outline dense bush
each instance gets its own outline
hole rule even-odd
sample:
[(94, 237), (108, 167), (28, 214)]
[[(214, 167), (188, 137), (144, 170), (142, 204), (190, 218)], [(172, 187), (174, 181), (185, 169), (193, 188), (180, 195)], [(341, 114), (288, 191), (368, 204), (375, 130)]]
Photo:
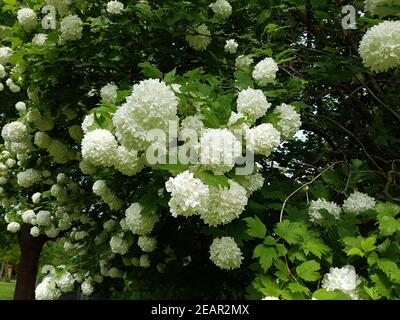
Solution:
[[(44, 242), (55, 241), (65, 249), (65, 260), (61, 266), (46, 266), (36, 289), (36, 299), (56, 299), (78, 287), (86, 295), (99, 298), (150, 299), (154, 298), (345, 299), (397, 299), (399, 295), (399, 226), (398, 147), (399, 94), (400, 36), (397, 17), (399, 1), (355, 1), (357, 29), (348, 29), (342, 22), (344, 1), (309, 0), (189, 1), (97, 1), (45, 0), (25, 1), (1, 0), (0, 55), (1, 134), (0, 197), (8, 231), (17, 233), (22, 252), (20, 265), (32, 265), (31, 272), (36, 273), (37, 262), (24, 258), (24, 252), (33, 246), (39, 255)], [(33, 277), (19, 275), (16, 298), (32, 297), (33, 292), (23, 282)], [(243, 174), (244, 165), (234, 161), (243, 154), (256, 164)], [(184, 162), (188, 155), (200, 157), (200, 163)]]

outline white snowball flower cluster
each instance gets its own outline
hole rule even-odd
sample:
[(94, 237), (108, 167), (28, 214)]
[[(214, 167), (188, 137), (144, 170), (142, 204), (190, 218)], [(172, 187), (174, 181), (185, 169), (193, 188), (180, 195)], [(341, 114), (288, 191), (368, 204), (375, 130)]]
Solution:
[(4, 66), (8, 64), (13, 53), (13, 50), (11, 48), (7, 47), (0, 47), (0, 64)]
[(43, 210), (40, 210), (36, 215), (36, 224), (40, 226), (49, 226), (51, 223), (51, 212)]
[(230, 270), (239, 268), (241, 266), (243, 258), (242, 253), (235, 241), (233, 237), (222, 237), (214, 239), (210, 247), (210, 258), (213, 263), (220, 268), (226, 270)]
[(108, 188), (105, 181), (103, 180), (97, 180), (94, 184), (92, 189), (93, 189), (94, 194), (101, 197), (104, 202), (109, 206), (111, 210), (118, 210), (122, 208), (123, 202), (112, 192), (110, 188)]
[(240, 70), (247, 70), (254, 62), (254, 60), (249, 56), (241, 55), (237, 57), (235, 63), (236, 68)]
[(94, 288), (91, 281), (88, 279), (86, 279), (83, 283), (82, 281), (81, 288), (82, 292), (85, 296), (89, 296), (93, 294)]
[(144, 166), (144, 164), (139, 157), (137, 150), (130, 150), (123, 146), (119, 146), (116, 153), (114, 162), (114, 166), (118, 171), (127, 176), (132, 176), (136, 174), (142, 170)]
[(70, 292), (74, 289), (74, 285), (75, 281), (74, 277), (71, 273), (67, 272), (63, 272), (61, 275), (55, 278), (56, 285), (59, 287), (62, 292)]
[(200, 139), (200, 163), (206, 168), (212, 171), (216, 174), (222, 174), (231, 170), (235, 165), (236, 158), (241, 157), (242, 151), (241, 143), (229, 129), (207, 129), (202, 132)]
[(85, 134), (89, 132), (90, 131), (89, 128), (95, 124), (95, 116), (92, 112), (92, 114), (86, 115), (81, 125), (82, 130)]
[(10, 78), (6, 80), (6, 84), (12, 93), (18, 93), (22, 90), (21, 89), (18, 85), (14, 83), (13, 79)]
[(208, 28), (205, 24), (199, 25), (201, 26), (196, 27), (194, 31), (190, 30), (190, 34), (186, 35), (186, 39), (189, 44), (193, 49), (201, 51), (205, 50), (211, 42), (212, 38), (211, 37), (211, 33)]
[(182, 131), (186, 129), (194, 130), (195, 131), (199, 134), (205, 127), (202, 121), (198, 115), (193, 115), (195, 116), (189, 116), (183, 119), (181, 122), (180, 130)]
[(155, 238), (146, 236), (140, 236), (138, 239), (138, 245), (143, 252), (152, 252), (155, 250), (157, 246), (157, 242)]
[(277, 297), (273, 296), (267, 296), (262, 299), (263, 300), (281, 300)]
[(83, 28), (83, 24), (81, 19), (76, 15), (69, 15), (62, 19), (61, 24), (61, 39), (65, 41), (69, 41), (78, 40), (82, 38)]
[(279, 68), (274, 59), (267, 57), (260, 62), (256, 65), (252, 75), (257, 84), (261, 86), (264, 86), (274, 81), (276, 77), (276, 74)]
[(343, 211), (346, 213), (350, 213), (359, 214), (365, 212), (374, 208), (376, 203), (375, 198), (371, 197), (366, 194), (356, 191), (350, 195), (344, 202), (342, 208), (343, 206)]
[(24, 102), (20, 101), (16, 103), (15, 106), (15, 107), (18, 112), (22, 112), (21, 113), (26, 111), (26, 104)]
[(50, 276), (46, 276), (38, 286), (36, 287), (35, 292), (35, 299), (38, 300), (56, 300), (61, 296), (61, 292), (56, 286), (54, 279)]
[(34, 185), (39, 183), (42, 179), (42, 176), (40, 172), (34, 169), (30, 168), (17, 174), (17, 181), (18, 185), (24, 188), (29, 188)]
[(283, 139), (289, 139), (293, 137), (299, 130), (301, 126), (302, 122), (301, 121), (301, 117), (299, 113), (295, 111), (294, 107), (283, 103), (275, 108), (273, 113), (279, 117), (278, 123), (276, 123), (276, 127), (281, 133)]
[(238, 112), (247, 116), (249, 120), (254, 122), (265, 115), (267, 111), (271, 106), (264, 94), (261, 90), (257, 90), (250, 88), (249, 89), (243, 90), (239, 93), (237, 101), (237, 108)]
[(369, 29), (363, 37), (360, 43), (359, 52), (365, 66), (376, 72), (384, 72), (392, 68), (398, 67), (400, 64), (400, 21), (385, 21)]
[(324, 199), (317, 199), (319, 200), (315, 200), (311, 201), (310, 206), (308, 210), (308, 212), (310, 216), (310, 221), (316, 221), (322, 219), (322, 214), (321, 216), (320, 210), (326, 210), (326, 211), (337, 219), (339, 219), (342, 211), (340, 207), (335, 203), (334, 202), (330, 202)]
[(170, 178), (165, 185), (167, 191), (171, 193), (171, 198), (169, 202), (170, 211), (173, 217), (180, 215), (187, 217), (193, 215), (202, 213), (205, 209), (206, 203), (208, 201), (209, 193), (209, 188), (200, 179), (194, 178), (193, 173), (186, 171), (173, 178)]
[(269, 156), (276, 147), (280, 144), (281, 140), (281, 135), (279, 131), (274, 128), (271, 124), (264, 123), (258, 126), (247, 130), (246, 135), (247, 148), (255, 154), (261, 154), (259, 155)]
[(231, 15), (232, 11), (232, 7), (228, 1), (224, 0), (217, 0), (216, 2), (210, 5), (210, 6), (212, 10), (215, 14), (216, 15), (222, 18), (226, 19)]
[(127, 253), (129, 249), (130, 245), (129, 241), (125, 240), (124, 239), (124, 238), (118, 235), (116, 235), (111, 238), (110, 243), (111, 250), (114, 254), (115, 253), (123, 255)]
[(36, 226), (35, 226), (31, 228), (30, 231), (30, 235), (33, 237), (39, 237), (40, 233), (40, 229)]
[(108, 13), (118, 15), (122, 13), (124, 9), (124, 4), (118, 1), (109, 1), (107, 4), (107, 12), (110, 12)]
[(7, 231), (12, 233), (16, 233), (20, 230), (21, 226), (18, 222), (12, 222), (7, 225)]
[(357, 288), (361, 281), (360, 277), (357, 274), (354, 267), (350, 265), (347, 265), (341, 268), (330, 268), (330, 272), (324, 275), (322, 282), (322, 288), (323, 288), (329, 291), (333, 291), (338, 289), (349, 295), (353, 300), (358, 300)]
[(145, 235), (149, 233), (153, 230), (154, 226), (158, 221), (158, 217), (156, 214), (152, 214), (146, 215), (142, 213), (143, 207), (138, 203), (134, 203), (125, 211), (125, 220), (126, 224), (130, 230), (134, 234), (141, 235)]
[(255, 174), (244, 176), (240, 183), (247, 191), (247, 195), (249, 196), (263, 187), (265, 180), (262, 175), (261, 173), (255, 173)]
[(88, 132), (84, 137), (82, 141), (82, 156), (84, 160), (89, 162), (96, 166), (100, 166), (109, 167), (113, 165), (116, 153), (118, 146), (116, 139), (110, 131), (103, 129), (96, 129), (96, 130)]
[(108, 84), (101, 88), (100, 93), (101, 97), (104, 102), (111, 103), (116, 103), (118, 94), (118, 87), (115, 85), (111, 83)]
[(23, 8), (17, 11), (17, 17), (19, 24), (23, 27), (25, 31), (29, 32), (35, 29), (36, 28), (38, 23), (36, 14), (32, 9), (28, 8)]
[(234, 181), (229, 179), (229, 187), (218, 187), (220, 188), (212, 187), (210, 189), (210, 195), (206, 209), (200, 215), (201, 219), (207, 224), (211, 226), (217, 226), (223, 224), (227, 224), (238, 218), (245, 208), (248, 202), (247, 193), (246, 189)]
[(23, 221), (24, 222), (30, 224), (36, 224), (36, 215), (34, 211), (32, 210), (26, 210), (28, 211), (24, 211), (21, 216)]
[(0, 79), (1, 79), (5, 78), (7, 74), (5, 68), (1, 63), (0, 66)]
[(47, 35), (42, 33), (39, 33), (35, 35), (32, 40), (32, 43), (39, 46), (43, 46), (46, 42), (48, 37)]
[(147, 140), (147, 132), (153, 129), (168, 130), (170, 121), (177, 121), (177, 110), (178, 100), (171, 88), (162, 81), (158, 79), (148, 79), (134, 85), (132, 94), (126, 99), (126, 103), (116, 112), (113, 118), (113, 123), (116, 128), (116, 135), (122, 145), (129, 149), (144, 149), (150, 144)]
[(235, 39), (230, 39), (226, 41), (226, 45), (224, 47), (225, 52), (233, 54), (236, 53), (238, 46), (238, 44)]
[(29, 134), (28, 129), (23, 123), (16, 121), (15, 121), (5, 125), (2, 130), (1, 134), (5, 142), (6, 141), (20, 143), (25, 141)]

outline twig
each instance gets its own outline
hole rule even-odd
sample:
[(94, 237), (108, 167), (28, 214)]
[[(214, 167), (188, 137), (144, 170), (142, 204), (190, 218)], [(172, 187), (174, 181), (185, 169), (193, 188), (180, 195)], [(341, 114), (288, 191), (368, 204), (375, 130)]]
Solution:
[(304, 184), (298, 188), (287, 197), (284, 202), (281, 209), (280, 216), (280, 222), (284, 221), (283, 220), (283, 217), (284, 211), (286, 207), (288, 200), (293, 196), (300, 191), (305, 187), (310, 185), (313, 183), (320, 177), (325, 173), (334, 167), (339, 164), (344, 163), (344, 161), (339, 161), (334, 163), (328, 167), (316, 176), (310, 181)]

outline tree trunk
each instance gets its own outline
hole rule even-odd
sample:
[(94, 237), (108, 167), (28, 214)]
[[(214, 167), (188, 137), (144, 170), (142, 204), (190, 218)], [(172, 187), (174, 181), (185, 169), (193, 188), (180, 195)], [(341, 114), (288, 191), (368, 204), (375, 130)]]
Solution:
[(43, 246), (46, 241), (46, 237), (41, 236), (36, 238), (30, 236), (30, 225), (23, 225), (19, 234), (19, 241), (21, 252), (20, 260), (17, 272), (17, 278), (14, 296), (14, 300), (35, 300), (35, 291), (36, 279), (38, 268), (38, 263)]

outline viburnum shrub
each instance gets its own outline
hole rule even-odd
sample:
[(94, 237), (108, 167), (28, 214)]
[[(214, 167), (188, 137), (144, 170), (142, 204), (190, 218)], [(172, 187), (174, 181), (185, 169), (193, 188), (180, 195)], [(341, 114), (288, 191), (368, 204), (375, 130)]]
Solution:
[[(269, 207), (254, 200), (272, 187), (272, 174), (284, 180), (294, 175), (287, 162), (287, 172), (275, 173), (277, 167), (284, 167), (288, 141), (302, 145), (302, 114), (307, 118), (306, 79), (293, 68), (308, 58), (297, 56), (295, 45), (305, 45), (303, 39), (288, 40), (278, 34), (286, 28), (266, 22), (272, 14), (281, 15), (275, 1), (228, 1), (99, 1), (38, 0), (25, 2), (1, 1), (0, 54), (1, 136), (0, 191), (2, 211), (9, 232), (18, 234), (22, 254), (21, 265), (33, 264), (23, 254), (33, 246), (39, 255), (44, 242), (52, 240), (61, 242), (65, 251), (65, 264), (43, 267), (35, 292), (35, 299), (58, 299), (78, 288), (85, 296), (124, 298), (171, 298), (360, 299), (398, 298), (398, 247), (395, 240), (398, 234), (398, 206), (357, 191), (359, 181), (350, 189), (351, 176), (338, 204), (330, 201), (331, 195), (299, 200), (297, 209), (276, 189), (263, 199), (274, 199), (277, 192), (283, 204), (280, 220), (276, 216), (267, 222), (261, 211)], [(398, 67), (400, 63), (397, 21), (386, 21), (370, 29), (361, 41), (359, 51), (365, 67), (379, 73)], [(24, 274), (18, 274), (16, 298), (29, 298), (33, 292), (24, 292)], [(285, 1), (284, 10), (290, 11), (296, 1)], [(319, 66), (303, 68), (312, 74)], [(318, 50), (310, 41), (305, 48)], [(35, 274), (38, 266), (34, 263), (30, 270)], [(358, 57), (358, 68), (364, 70)]]

